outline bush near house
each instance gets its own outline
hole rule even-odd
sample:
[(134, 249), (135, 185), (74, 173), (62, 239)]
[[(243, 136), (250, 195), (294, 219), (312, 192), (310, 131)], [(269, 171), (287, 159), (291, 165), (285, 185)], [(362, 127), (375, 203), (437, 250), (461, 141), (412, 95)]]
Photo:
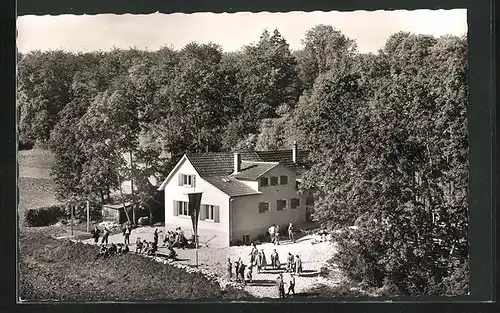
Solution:
[(60, 205), (52, 205), (50, 206), (40, 207), (36, 208), (32, 208), (25, 211), (25, 223), (27, 226), (34, 227), (48, 226), (56, 223), (59, 219), (66, 218), (67, 214), (64, 208)]

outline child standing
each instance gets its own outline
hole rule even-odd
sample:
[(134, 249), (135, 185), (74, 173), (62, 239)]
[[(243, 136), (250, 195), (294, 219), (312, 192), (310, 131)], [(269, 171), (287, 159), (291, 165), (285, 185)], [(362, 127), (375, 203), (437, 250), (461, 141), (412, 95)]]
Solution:
[(289, 293), (292, 292), (294, 296), (295, 294), (294, 288), (295, 284), (295, 278), (293, 273), (291, 273), (290, 276), (289, 282), (289, 286), (287, 294), (287, 295), (291, 294)]
[(229, 280), (233, 279), (232, 278), (232, 263), (229, 257), (227, 260), (227, 275)]

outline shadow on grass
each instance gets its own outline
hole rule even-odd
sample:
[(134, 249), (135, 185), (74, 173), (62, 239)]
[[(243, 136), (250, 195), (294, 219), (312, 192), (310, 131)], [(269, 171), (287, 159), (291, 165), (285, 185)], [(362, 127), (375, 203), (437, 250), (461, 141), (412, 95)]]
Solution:
[(274, 280), (264, 279), (255, 279), (251, 282), (248, 282), (247, 280), (247, 286), (276, 286), (276, 282)]
[(320, 293), (318, 292), (301, 292), (299, 293), (298, 293), (287, 295), (287, 298), (310, 298), (315, 297), (313, 298), (320, 297)]
[(310, 271), (303, 271), (297, 276), (302, 277), (315, 277), (319, 275), (321, 273), (318, 271), (308, 270)]
[(261, 270), (261, 272), (259, 273), (266, 274), (274, 274), (285, 273), (285, 269), (264, 269), (266, 270)]
[(306, 236), (303, 237), (296, 240), (296, 243), (302, 242), (311, 241), (314, 239), (310, 237), (306, 238), (304, 237)]

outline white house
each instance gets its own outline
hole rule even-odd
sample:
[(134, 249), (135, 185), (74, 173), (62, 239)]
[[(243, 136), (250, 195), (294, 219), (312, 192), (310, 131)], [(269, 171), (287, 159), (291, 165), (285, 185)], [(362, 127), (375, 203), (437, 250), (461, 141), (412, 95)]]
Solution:
[(293, 149), (287, 150), (232, 153), (211, 153), (185, 154), (159, 187), (165, 194), (165, 229), (174, 229), (179, 226), (186, 231), (193, 229), (188, 207), (188, 193), (202, 192), (201, 208), (198, 229), (200, 241), (211, 239), (211, 245), (227, 246), (240, 242), (250, 242), (258, 236), (263, 235), (271, 224), (279, 224), (284, 229), (291, 222), (298, 226), (306, 222), (310, 217), (309, 209), (313, 204), (312, 194), (308, 192), (299, 195), (297, 186), (300, 179), (300, 175), (306, 167), (304, 163), (307, 152), (298, 150), (295, 144)]

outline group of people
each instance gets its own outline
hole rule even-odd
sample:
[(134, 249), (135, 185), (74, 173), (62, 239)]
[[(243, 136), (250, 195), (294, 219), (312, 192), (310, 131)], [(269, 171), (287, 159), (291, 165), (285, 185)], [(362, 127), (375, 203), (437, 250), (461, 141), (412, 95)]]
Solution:
[[(247, 266), (242, 260), (241, 257), (236, 260), (233, 265), (229, 257), (227, 261), (227, 274), (229, 279), (233, 280), (233, 266), (234, 268), (234, 276), (236, 281), (245, 284), (253, 281), (253, 274), (254, 268), (258, 274), (268, 269), (269, 267), (264, 249), (258, 249), (255, 243), (252, 244), (252, 249), (249, 255), (250, 257), (250, 261)], [(288, 254), (286, 272), (300, 276), (302, 269), (302, 261), (299, 255), (294, 255), (289, 252)], [(274, 270), (278, 270), (281, 268), (281, 264), (278, 252), (274, 248), (270, 256), (270, 267)]]
[(285, 296), (285, 284), (284, 278), (282, 273), (280, 273), (277, 278), (276, 280), (276, 284), (278, 291), (279, 298), (285, 298), (286, 295), (289, 295), (291, 291), (294, 296), (295, 294), (295, 278), (293, 273), (289, 273), (288, 290)]
[(139, 254), (154, 255), (157, 253), (158, 250), (159, 232), (156, 228), (153, 234), (153, 241), (148, 241), (144, 238), (141, 242), (141, 238), (139, 236), (136, 240), (136, 247), (135, 252)]
[(109, 244), (111, 245), (105, 244), (101, 244), (99, 251), (96, 257), (97, 260), (100, 257), (107, 258), (116, 255), (120, 255), (125, 254), (129, 252), (129, 246), (121, 243), (116, 244), (114, 243)]
[[(124, 245), (129, 245), (130, 243), (130, 235), (132, 231), (132, 227), (128, 223), (122, 230), (124, 238)], [(104, 227), (103, 231), (103, 235), (101, 240), (101, 244), (105, 244), (107, 245), (109, 240), (109, 236), (111, 232), (107, 227)], [(96, 225), (94, 229), (90, 232), (94, 240), (95, 244), (98, 244), (101, 231)]]
[[(274, 224), (269, 227), (268, 232), (270, 236), (270, 242), (276, 244), (274, 245), (279, 245), (280, 243), (280, 227), (278, 224)], [(288, 227), (288, 236), (290, 241), (294, 243), (296, 242), (295, 233), (295, 229), (293, 223), (290, 223)]]
[(158, 245), (156, 241), (149, 242), (145, 239), (141, 241), (141, 238), (138, 237), (136, 241), (136, 246), (135, 253), (139, 254), (154, 255), (155, 255), (158, 250)]
[[(101, 231), (96, 225), (93, 230), (90, 232), (94, 240), (95, 244), (98, 244)], [(101, 242), (101, 244), (108, 244), (108, 239), (110, 234), (110, 230), (106, 227), (104, 227), (103, 234)]]
[(175, 247), (185, 249), (185, 248), (187, 244), (187, 240), (185, 236), (184, 231), (180, 228), (182, 227), (177, 227), (175, 231), (167, 231), (167, 233), (165, 237), (163, 242), (163, 246), (171, 247)]

